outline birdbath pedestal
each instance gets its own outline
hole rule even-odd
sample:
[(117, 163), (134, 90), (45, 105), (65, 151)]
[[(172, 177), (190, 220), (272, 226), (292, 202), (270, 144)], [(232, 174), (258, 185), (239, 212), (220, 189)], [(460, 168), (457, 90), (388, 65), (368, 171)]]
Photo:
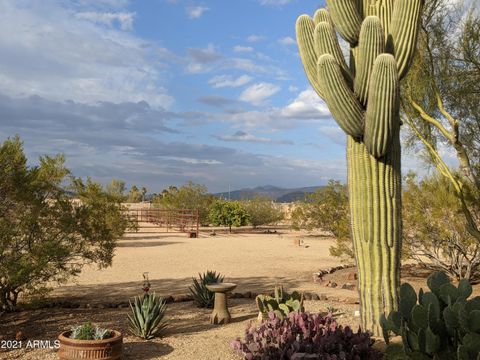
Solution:
[(214, 308), (210, 320), (211, 324), (226, 324), (230, 322), (231, 316), (228, 310), (227, 303), (227, 293), (235, 289), (237, 285), (233, 283), (215, 283), (206, 285), (208, 290), (215, 293)]

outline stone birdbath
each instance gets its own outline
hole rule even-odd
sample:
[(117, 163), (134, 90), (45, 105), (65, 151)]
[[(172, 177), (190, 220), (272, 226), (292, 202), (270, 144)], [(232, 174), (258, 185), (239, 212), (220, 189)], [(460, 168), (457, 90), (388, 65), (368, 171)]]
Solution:
[(230, 322), (231, 316), (228, 310), (227, 303), (227, 293), (231, 291), (236, 288), (237, 284), (231, 283), (215, 283), (206, 285), (208, 290), (215, 293), (214, 308), (210, 320), (211, 324), (226, 324)]

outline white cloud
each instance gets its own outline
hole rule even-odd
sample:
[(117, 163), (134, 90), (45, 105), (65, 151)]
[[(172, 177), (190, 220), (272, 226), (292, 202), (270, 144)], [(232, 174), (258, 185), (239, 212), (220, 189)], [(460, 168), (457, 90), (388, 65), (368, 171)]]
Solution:
[(227, 75), (218, 75), (209, 80), (209, 84), (215, 88), (232, 87), (240, 87), (248, 83), (252, 80), (253, 80), (253, 77), (246, 75), (242, 75), (236, 78), (233, 78)]
[(250, 59), (238, 58), (233, 58), (235, 59), (231, 59), (231, 66), (236, 69), (245, 71), (253, 73), (266, 73), (274, 69), (268, 69), (266, 66), (258, 64)]
[(263, 36), (253, 34), (249, 36), (248, 36), (246, 40), (249, 42), (253, 42), (252, 43), (261, 41), (265, 39), (265, 37)]
[(127, 32), (105, 26), (89, 19), (78, 17), (78, 13), (87, 13), (92, 9), (75, 7), (76, 12), (66, 7), (65, 2), (30, 2), (28, 7), (17, 1), (1, 1), (0, 6), (0, 92), (15, 96), (39, 95), (47, 99), (62, 101), (68, 99), (81, 102), (91, 103), (101, 101), (117, 102), (128, 101), (148, 101), (152, 106), (168, 107), (173, 103), (173, 99), (161, 85), (161, 65), (151, 59), (146, 42)]
[(258, 83), (249, 87), (242, 92), (239, 98), (242, 101), (248, 102), (256, 105), (261, 103), (265, 100), (277, 93), (281, 89), (279, 86), (269, 83)]
[(120, 12), (116, 13), (110, 12), (98, 12), (91, 11), (87, 12), (80, 12), (75, 15), (78, 19), (82, 19), (90, 21), (96, 23), (106, 25), (109, 27), (113, 27), (115, 22), (119, 22), (121, 30), (132, 30), (135, 13), (131, 12)]
[(234, 47), (234, 51), (240, 53), (249, 53), (254, 51), (253, 47), (243, 46), (238, 45)]
[(315, 119), (326, 118), (332, 117), (326, 104), (316, 93), (313, 89), (309, 88), (309, 89), (302, 91), (294, 101), (293, 101), (284, 108), (280, 112), (283, 117), (290, 118)]
[(290, 2), (292, 0), (260, 0), (260, 4), (263, 5), (270, 5), (277, 6), (284, 5)]
[(214, 45), (210, 44), (205, 48), (189, 48), (187, 51), (189, 59), (186, 71), (189, 73), (199, 74), (197, 73), (206, 73), (210, 71), (214, 68), (214, 64), (218, 62), (223, 59), (223, 56), (217, 52)]
[(279, 38), (278, 42), (283, 45), (289, 46), (290, 45), (295, 45), (296, 43), (296, 41), (291, 37), (284, 37), (280, 39)]
[(231, 135), (223, 135), (215, 136), (217, 139), (228, 142), (242, 142), (265, 143), (279, 144), (288, 145), (292, 145), (293, 143), (292, 141), (284, 140), (274, 140), (270, 138), (263, 137), (259, 137), (252, 134), (247, 133), (240, 130)]
[(200, 6), (191, 6), (186, 8), (187, 15), (188, 15), (190, 19), (195, 19), (199, 18), (209, 9), (208, 7)]

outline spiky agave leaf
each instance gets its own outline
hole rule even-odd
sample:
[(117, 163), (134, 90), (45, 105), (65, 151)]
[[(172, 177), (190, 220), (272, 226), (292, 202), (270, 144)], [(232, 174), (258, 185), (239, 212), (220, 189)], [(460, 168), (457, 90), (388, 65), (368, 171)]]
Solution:
[(130, 305), (132, 312), (128, 317), (130, 325), (129, 328), (134, 335), (148, 340), (153, 338), (162, 332), (168, 324), (163, 321), (167, 306), (164, 298), (158, 297), (154, 294), (146, 294), (142, 297), (135, 297), (133, 304), (130, 301)]
[(214, 304), (214, 293), (210, 291), (206, 288), (206, 285), (210, 284), (223, 282), (224, 278), (219, 272), (218, 274), (214, 271), (208, 271), (202, 274), (199, 273), (199, 280), (195, 278), (192, 278), (193, 283), (189, 290), (198, 306), (201, 307), (212, 308)]

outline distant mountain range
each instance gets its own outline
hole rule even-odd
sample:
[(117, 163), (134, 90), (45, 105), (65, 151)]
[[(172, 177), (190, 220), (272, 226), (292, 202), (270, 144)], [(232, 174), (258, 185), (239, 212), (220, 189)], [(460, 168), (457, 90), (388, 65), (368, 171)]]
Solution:
[(288, 203), (304, 199), (305, 195), (314, 192), (318, 189), (324, 188), (324, 186), (317, 186), (298, 188), (289, 188), (291, 189), (277, 187), (275, 186), (267, 185), (253, 188), (241, 189), (228, 192), (224, 192), (213, 194), (215, 196), (221, 198), (235, 200), (244, 200), (253, 198), (256, 195), (261, 195), (270, 197), (274, 201), (282, 203)]

